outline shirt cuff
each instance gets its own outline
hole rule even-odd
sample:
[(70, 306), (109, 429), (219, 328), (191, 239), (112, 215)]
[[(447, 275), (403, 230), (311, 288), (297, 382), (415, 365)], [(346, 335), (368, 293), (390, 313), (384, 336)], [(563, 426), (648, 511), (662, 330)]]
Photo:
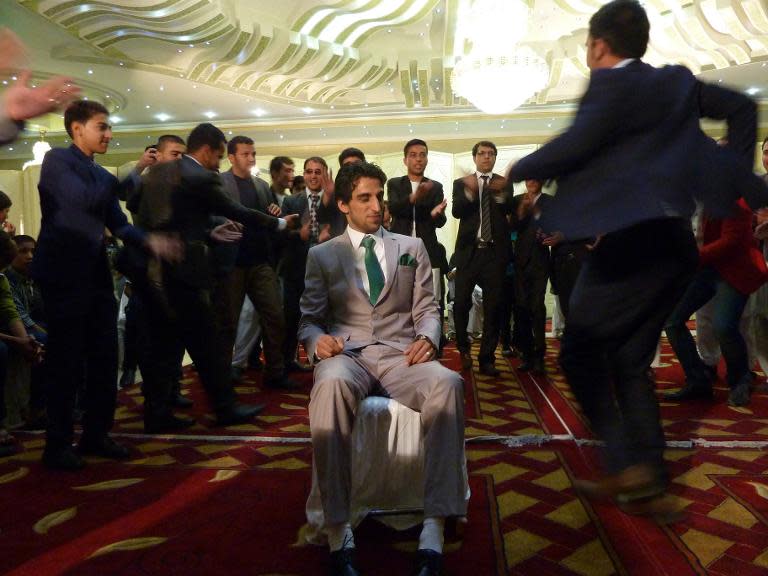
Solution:
[(277, 228), (279, 232), (287, 228), (287, 221), (283, 218), (278, 218), (278, 224)]

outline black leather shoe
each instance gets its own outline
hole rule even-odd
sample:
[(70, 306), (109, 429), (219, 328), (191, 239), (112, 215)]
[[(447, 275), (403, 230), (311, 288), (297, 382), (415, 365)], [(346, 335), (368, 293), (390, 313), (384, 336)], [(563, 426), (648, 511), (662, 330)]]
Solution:
[(291, 372), (308, 373), (313, 371), (313, 367), (310, 365), (301, 363), (296, 361), (288, 362), (285, 366), (286, 372)]
[(413, 576), (440, 576), (442, 573), (443, 555), (431, 549), (419, 549), (416, 553), (416, 561)]
[(155, 434), (165, 432), (171, 432), (189, 428), (195, 424), (196, 420), (192, 418), (183, 418), (177, 417), (172, 414), (168, 414), (163, 416), (144, 417), (144, 432), (150, 434)]
[(344, 548), (330, 553), (330, 576), (359, 576), (360, 572), (356, 569), (354, 561), (354, 548)]
[(299, 389), (300, 387), (299, 383), (285, 376), (281, 376), (281, 377), (266, 379), (264, 381), (265, 386), (271, 389), (277, 390), (294, 391)]
[(174, 407), (184, 409), (193, 407), (194, 402), (190, 399), (180, 393), (177, 393), (172, 397), (171, 402)]
[(122, 373), (118, 386), (119, 389), (124, 389), (134, 385), (135, 381), (135, 370), (127, 370)]
[(221, 426), (233, 425), (245, 423), (249, 421), (264, 409), (264, 405), (254, 405), (244, 404), (237, 402), (233, 402), (232, 404), (217, 412), (217, 416), (216, 425)]
[(687, 382), (684, 387), (676, 392), (669, 393), (664, 395), (664, 399), (676, 401), (703, 400), (711, 400), (713, 397), (713, 391), (710, 385), (706, 384)]
[(83, 469), (86, 464), (82, 457), (70, 446), (62, 449), (50, 450), (47, 448), (43, 451), (42, 461), (45, 466), (50, 469), (70, 471), (75, 471)]
[(738, 407), (747, 406), (750, 401), (750, 387), (748, 381), (735, 386), (729, 393), (728, 400), (728, 405)]
[(461, 366), (462, 370), (471, 370), (473, 363), (471, 356), (469, 352), (460, 352), (461, 362)]
[(491, 363), (481, 364), (479, 371), (482, 374), (488, 376), (497, 377), (500, 375), (500, 371)]
[(130, 457), (130, 452), (125, 446), (116, 442), (106, 434), (103, 437), (94, 439), (83, 437), (78, 445), (78, 452), (82, 455), (89, 455), (98, 456), (111, 459), (120, 460), (126, 459)]

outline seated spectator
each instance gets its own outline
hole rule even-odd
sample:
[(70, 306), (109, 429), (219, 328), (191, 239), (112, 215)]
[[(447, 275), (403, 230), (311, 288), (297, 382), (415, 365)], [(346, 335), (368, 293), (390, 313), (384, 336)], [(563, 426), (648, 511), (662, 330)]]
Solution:
[[(5, 393), (5, 385), (8, 363), (8, 357), (11, 350), (20, 353), (34, 365), (42, 360), (43, 348), (36, 340), (27, 334), (13, 300), (9, 283), (5, 274), (0, 273), (0, 457), (7, 456), (15, 451), (14, 440), (4, 428), (4, 422), (6, 418)], [(7, 233), (0, 231), (0, 270), (7, 268), (14, 259), (17, 253), (17, 246)]]

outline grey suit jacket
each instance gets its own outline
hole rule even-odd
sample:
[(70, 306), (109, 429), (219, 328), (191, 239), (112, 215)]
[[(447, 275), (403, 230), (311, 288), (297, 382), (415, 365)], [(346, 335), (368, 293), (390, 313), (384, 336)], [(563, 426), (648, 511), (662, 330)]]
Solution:
[(441, 327), (438, 307), (434, 298), (430, 261), (422, 239), (390, 233), (383, 231), (387, 272), (387, 281), (376, 304), (371, 304), (355, 265), (355, 253), (349, 235), (345, 233), (310, 249), (307, 260), (304, 292), (301, 299), (302, 316), (298, 334), (310, 359), (314, 358), (317, 340), (323, 334), (342, 337), (345, 351), (359, 349), (372, 344), (381, 343), (403, 351), (419, 335), (427, 336), (436, 346), (439, 342)]

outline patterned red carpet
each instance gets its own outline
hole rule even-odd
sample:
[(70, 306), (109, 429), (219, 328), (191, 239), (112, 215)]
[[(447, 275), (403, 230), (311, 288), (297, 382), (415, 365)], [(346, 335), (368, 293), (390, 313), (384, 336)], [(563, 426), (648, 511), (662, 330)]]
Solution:
[[(551, 341), (547, 376), (532, 376), (514, 371), (519, 361), (497, 361), (503, 376), (493, 379), (467, 373), (467, 448), (472, 496), (468, 521), (463, 530), (448, 535), (446, 553), (448, 575), (539, 574), (670, 574), (768, 574), (768, 456), (761, 441), (768, 441), (768, 398), (758, 391), (748, 409), (728, 409), (720, 391), (716, 402), (661, 407), (669, 439), (679, 442), (667, 452), (672, 478), (671, 493), (686, 519), (663, 529), (646, 520), (626, 516), (613, 507), (582, 500), (572, 489), (573, 477), (594, 477), (599, 469), (596, 448), (573, 439), (591, 439), (556, 364), (557, 341)], [(255, 574), (318, 575), (327, 573), (326, 550), (304, 543), (304, 503), (309, 490), (311, 457), (306, 409), (311, 378), (301, 375), (304, 387), (292, 395), (262, 390), (259, 373), (250, 374), (239, 390), (245, 400), (266, 402), (268, 408), (253, 424), (213, 429), (193, 371), (188, 373), (187, 393), (196, 401), (192, 412), (200, 423), (185, 434), (160, 438), (143, 436), (138, 389), (122, 392), (116, 434), (131, 446), (133, 459), (119, 464), (93, 459), (82, 474), (63, 474), (46, 471), (38, 464), (43, 442), (41, 435), (18, 433), (24, 451), (0, 462), (0, 573), (16, 575), (175, 575)], [(366, 575), (406, 574), (419, 530), (398, 533), (369, 519), (356, 531), (360, 562)], [(660, 388), (679, 387), (683, 377), (673, 357), (666, 355), (656, 377)], [(448, 349), (444, 363), (454, 369), (459, 362), (454, 349)]]

